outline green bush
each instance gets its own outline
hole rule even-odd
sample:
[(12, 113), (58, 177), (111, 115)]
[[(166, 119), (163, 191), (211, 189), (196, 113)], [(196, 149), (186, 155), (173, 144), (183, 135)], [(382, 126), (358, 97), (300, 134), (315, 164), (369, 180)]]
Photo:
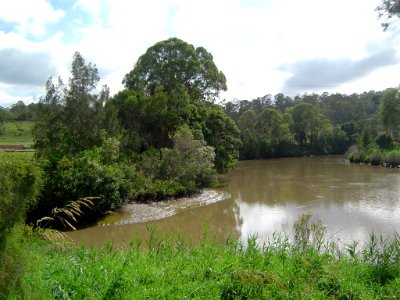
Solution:
[(365, 153), (359, 150), (356, 150), (351, 153), (350, 153), (349, 157), (349, 161), (353, 163), (362, 163), (366, 161), (366, 157)]
[(121, 164), (123, 163), (106, 164), (99, 160), (95, 151), (85, 151), (76, 157), (72, 158), (65, 157), (58, 161), (54, 167), (48, 162), (44, 162), (45, 166), (45, 187), (40, 198), (39, 209), (48, 213), (52, 209), (56, 207), (63, 207), (68, 201), (75, 200), (86, 197), (98, 197), (94, 202), (93, 209), (95, 213), (102, 213), (111, 210), (117, 209), (123, 206), (127, 200), (135, 196), (141, 184), (142, 179), (132, 166)]
[(20, 281), (24, 268), (23, 255), (20, 253), (15, 232), (13, 232), (15, 224), (23, 220), (27, 209), (35, 204), (37, 196), (41, 187), (41, 170), (30, 157), (19, 153), (13, 154), (1, 154), (0, 157), (0, 299), (6, 299), (12, 290), (16, 288), (21, 290)]
[(400, 149), (396, 149), (385, 153), (384, 157), (384, 161), (387, 165), (388, 164), (393, 167), (396, 167), (400, 165)]
[(33, 160), (28, 156), (17, 153), (13, 154), (4, 154), (0, 155), (0, 249), (4, 247), (5, 237), (10, 229), (18, 222), (22, 221), (28, 208), (32, 207), (35, 203), (42, 184), (42, 174), (41, 170)]
[(168, 197), (181, 196), (185, 195), (189, 193), (189, 191), (187, 187), (174, 180), (164, 180), (158, 179), (152, 180), (148, 178), (144, 181), (143, 189), (137, 196), (137, 200), (156, 200), (168, 198)]
[(193, 133), (190, 128), (186, 126), (182, 126), (175, 134), (173, 138), (174, 145), (172, 149), (166, 148), (159, 150), (152, 148), (143, 153), (138, 160), (138, 168), (145, 179), (143, 191), (139, 196), (142, 200), (147, 199), (159, 199), (167, 197), (178, 196), (194, 193), (204, 186), (210, 186), (213, 179), (213, 162), (215, 157), (214, 148), (205, 145), (203, 139), (195, 139)]
[(200, 188), (209, 184), (213, 173), (215, 155), (214, 148), (206, 145), (204, 140), (195, 139), (191, 130), (186, 126), (182, 126), (175, 134), (173, 138), (174, 147), (171, 149), (164, 148), (161, 153), (162, 155), (162, 161), (160, 167), (160, 173), (163, 179), (172, 179), (178, 182), (182, 185), (187, 188), (188, 192), (196, 191)]
[(370, 165), (381, 165), (383, 162), (383, 155), (382, 151), (374, 149), (368, 157), (368, 161), (372, 164)]

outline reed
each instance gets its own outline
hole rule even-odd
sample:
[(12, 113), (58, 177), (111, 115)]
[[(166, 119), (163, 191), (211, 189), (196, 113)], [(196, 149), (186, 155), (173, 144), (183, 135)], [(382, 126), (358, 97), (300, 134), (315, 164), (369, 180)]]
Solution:
[(323, 225), (317, 220), (313, 220), (309, 213), (300, 217), (294, 228), (292, 236), (282, 233), (275, 233), (266, 243), (260, 243), (256, 236), (250, 237), (246, 244), (230, 239), (221, 243), (206, 233), (202, 241), (196, 246), (178, 236), (162, 237), (150, 227), (147, 241), (134, 241), (127, 249), (114, 248), (110, 243), (102, 248), (92, 248), (69, 245), (65, 248), (55, 247), (49, 242), (39, 242), (36, 237), (27, 242), (31, 250), (27, 256), (29, 271), (24, 273), (23, 282), (25, 295), (40, 295), (39, 298), (100, 299), (181, 299), (185, 298), (208, 299), (372, 299), (400, 297), (399, 263), (400, 251), (400, 237), (396, 234), (391, 240), (371, 234), (370, 241), (362, 250), (357, 242), (350, 244), (340, 252), (325, 235)]

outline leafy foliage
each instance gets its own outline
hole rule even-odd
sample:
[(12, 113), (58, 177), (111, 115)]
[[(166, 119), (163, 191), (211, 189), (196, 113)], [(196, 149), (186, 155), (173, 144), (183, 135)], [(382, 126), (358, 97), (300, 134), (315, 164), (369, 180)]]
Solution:
[(158, 42), (147, 50), (146, 53), (140, 56), (135, 66), (125, 77), (123, 81), (126, 88), (135, 90), (147, 95), (154, 95), (156, 90), (160, 85), (169, 95), (173, 90), (185, 88), (189, 96), (192, 101), (199, 101), (206, 100), (213, 101), (219, 94), (221, 90), (226, 90), (226, 80), (224, 74), (218, 70), (213, 61), (213, 56), (202, 47), (194, 48), (194, 46), (176, 38), (171, 38), (167, 40)]
[(202, 187), (207, 186), (210, 182), (210, 177), (213, 173), (214, 160), (215, 156), (214, 149), (206, 144), (203, 140), (196, 140), (194, 137), (192, 132), (188, 126), (182, 126), (176, 133), (173, 138), (174, 146), (172, 149), (164, 148), (161, 153), (162, 158), (162, 162), (160, 166), (160, 177), (166, 179), (173, 179), (182, 184), (190, 191), (195, 191)]
[(36, 197), (40, 190), (42, 181), (41, 178), (42, 174), (41, 171), (31, 157), (19, 153), (15, 154), (0, 154), (0, 298), (7, 299), (12, 291), (20, 287), (21, 283), (21, 279), (24, 269), (24, 262), (20, 253), (20, 241), (13, 237), (16, 230), (15, 225), (24, 220), (25, 214), (28, 208), (36, 204)]
[(91, 93), (96, 87), (99, 80), (98, 72), (97, 68), (90, 63), (86, 64), (84, 59), (80, 53), (76, 52), (73, 58), (71, 77), (67, 86), (59, 79), (58, 84), (54, 84), (51, 77), (46, 84), (46, 95), (40, 101), (37, 110), (37, 121), (33, 130), (35, 142), (35, 148), (37, 149), (39, 157), (46, 157), (58, 160), (64, 155), (74, 154), (100, 144), (101, 140), (100, 134), (102, 126), (102, 114), (104, 103), (108, 100), (109, 94), (108, 88), (104, 87), (98, 95)]
[(382, 97), (380, 109), (381, 119), (384, 126), (389, 132), (393, 135), (395, 128), (400, 125), (400, 102), (399, 91), (396, 89), (389, 89), (385, 91)]
[(108, 149), (101, 147), (85, 151), (73, 157), (69, 158), (65, 156), (54, 164), (48, 161), (43, 160), (42, 165), (45, 172), (45, 182), (44, 189), (40, 197), (41, 206), (37, 210), (32, 212), (32, 214), (42, 216), (49, 215), (51, 211), (56, 207), (63, 207), (69, 202), (88, 197), (97, 197), (93, 202), (93, 211), (96, 213), (102, 213), (111, 210), (120, 208), (124, 203), (135, 195), (139, 189), (141, 179), (132, 166), (126, 165), (121, 162), (115, 161), (111, 163)]
[(5, 244), (5, 238), (11, 228), (18, 222), (23, 221), (26, 212), (29, 208), (34, 206), (36, 202), (36, 197), (38, 194), (42, 185), (42, 174), (40, 169), (34, 161), (30, 158), (17, 153), (18, 154), (4, 154), (0, 155), (0, 253)]
[(242, 145), (240, 152), (240, 159), (253, 159), (273, 157), (281, 157), (312, 154), (343, 154), (350, 146), (363, 140), (367, 132), (370, 144), (383, 129), (379, 112), (382, 105), (383, 95), (391, 90), (381, 92), (370, 91), (359, 94), (346, 95), (337, 93), (333, 94), (324, 93), (320, 94), (306, 94), (292, 98), (280, 93), (274, 96), (268, 95), (251, 100), (235, 100), (231, 102), (224, 101), (222, 106), (225, 113), (235, 120), (239, 128)]
[(239, 142), (237, 125), (216, 106), (202, 100), (212, 101), (222, 89), (226, 89), (225, 78), (212, 61), (212, 56), (203, 48), (196, 48), (175, 38), (155, 44), (141, 57), (135, 67), (126, 77), (124, 82), (129, 89), (119, 92), (110, 101), (108, 88), (104, 86), (99, 94), (93, 93), (100, 79), (96, 66), (86, 62), (78, 51), (73, 58), (71, 76), (66, 86), (60, 79), (56, 85), (51, 77), (46, 84), (46, 95), (41, 99), (36, 111), (37, 119), (33, 131), (37, 156), (45, 173), (45, 187), (39, 198), (39, 206), (30, 212), (31, 219), (53, 214), (52, 220), (65, 208), (71, 208), (68, 203), (74, 203), (88, 197), (94, 197), (93, 212), (100, 213), (118, 208), (131, 199), (161, 198), (192, 193), (211, 183), (215, 167), (219, 171), (226, 171), (237, 164)]

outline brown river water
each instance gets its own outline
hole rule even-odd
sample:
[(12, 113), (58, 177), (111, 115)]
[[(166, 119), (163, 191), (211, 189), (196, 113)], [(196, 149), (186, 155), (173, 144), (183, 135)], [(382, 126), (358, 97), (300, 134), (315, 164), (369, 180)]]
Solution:
[(394, 169), (349, 163), (342, 156), (326, 157), (294, 158), (251, 161), (243, 161), (233, 170), (226, 175), (227, 183), (224, 187), (213, 190), (206, 190), (200, 195), (190, 198), (166, 201), (160, 203), (138, 204), (128, 205), (123, 212), (112, 214), (94, 226), (68, 233), (74, 242), (102, 246), (107, 240), (115, 245), (127, 244), (134, 239), (146, 240), (149, 235), (149, 226), (153, 228), (157, 234), (163, 236), (180, 235), (196, 243), (206, 231), (222, 239), (232, 236), (245, 242), (250, 235), (257, 235), (261, 241), (267, 240), (276, 231), (290, 233), (294, 221), (303, 213), (311, 212), (314, 219), (319, 219), (326, 225), (328, 237), (344, 243), (349, 243), (355, 240), (362, 242), (368, 240), (370, 232), (390, 236), (396, 231), (400, 233), (400, 169)]

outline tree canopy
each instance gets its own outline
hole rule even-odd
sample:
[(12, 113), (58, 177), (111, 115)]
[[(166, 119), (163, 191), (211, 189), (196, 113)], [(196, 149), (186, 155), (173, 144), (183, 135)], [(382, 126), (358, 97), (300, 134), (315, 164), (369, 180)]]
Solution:
[(66, 87), (60, 78), (57, 84), (53, 83), (53, 79), (50, 77), (46, 84), (46, 95), (40, 99), (37, 111), (37, 121), (34, 128), (35, 147), (38, 151), (39, 156), (43, 153), (47, 156), (52, 153), (59, 157), (66, 154), (76, 153), (100, 144), (100, 130), (102, 126), (102, 111), (105, 103), (109, 97), (109, 93), (108, 89), (105, 85), (99, 94), (92, 93), (99, 81), (98, 71), (95, 65), (86, 62), (80, 53), (76, 52), (73, 57), (71, 76)]
[(126, 88), (135, 90), (147, 95), (151, 95), (155, 93), (157, 87), (162, 86), (167, 93), (171, 92), (182, 87), (186, 89), (189, 96), (192, 101), (214, 101), (219, 95), (220, 91), (225, 91), (227, 88), (225, 75), (218, 69), (213, 60), (213, 56), (207, 50), (202, 47), (197, 48), (177, 38), (170, 38), (170, 39), (158, 42), (147, 50), (138, 60), (133, 69), (124, 76), (123, 83)]
[(390, 133), (392, 136), (394, 130), (400, 123), (400, 102), (399, 91), (393, 88), (385, 91), (382, 97), (380, 108), (381, 120), (383, 125)]

